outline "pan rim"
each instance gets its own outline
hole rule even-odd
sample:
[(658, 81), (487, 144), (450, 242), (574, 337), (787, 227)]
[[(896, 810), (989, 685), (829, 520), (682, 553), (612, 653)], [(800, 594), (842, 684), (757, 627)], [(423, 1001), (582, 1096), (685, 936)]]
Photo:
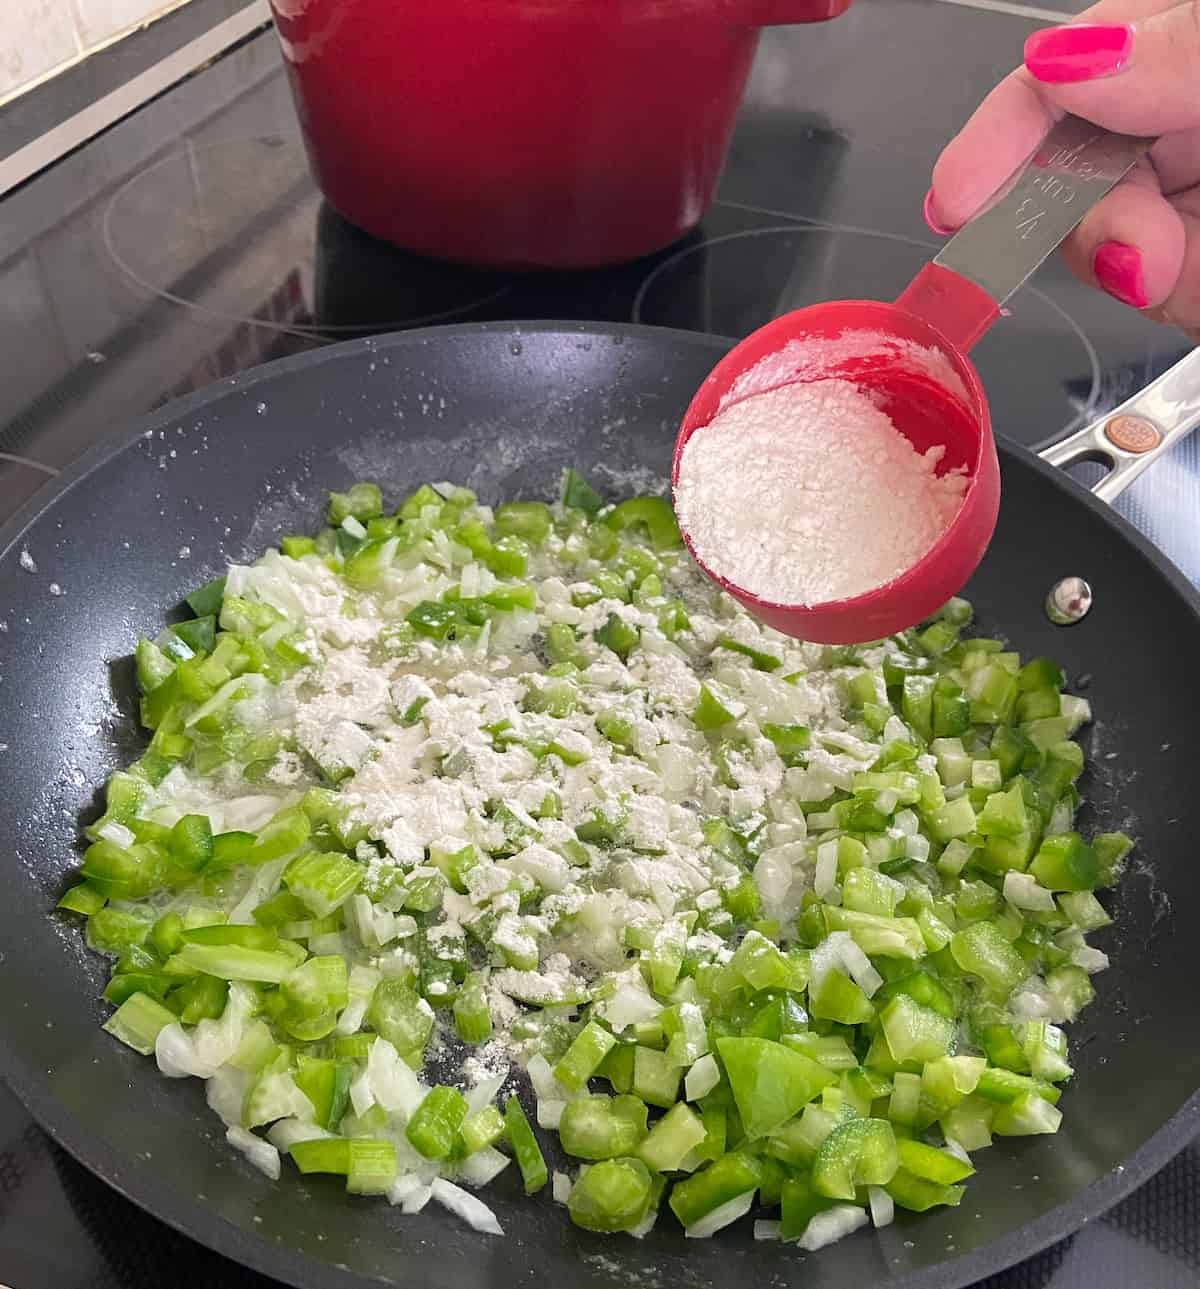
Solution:
[[(461, 323), (351, 339), (270, 362), (208, 386), (139, 417), (128, 430), (105, 437), (31, 497), (0, 529), (0, 560), (6, 559), (34, 523), (101, 467), (145, 437), (228, 396), (284, 374), (357, 355), (484, 334), (520, 337), (561, 334), (605, 342), (629, 339), (664, 339), (713, 352), (714, 360), (737, 342), (732, 338), (639, 324), (541, 320), (528, 322)], [(46, 1133), (93, 1174), (144, 1211), (186, 1237), (261, 1274), (316, 1289), (358, 1289), (386, 1282), (282, 1247), (198, 1204), (181, 1204), (141, 1177), (132, 1160), (96, 1137), (52, 1097), (43, 1093), (39, 1079), (8, 1046), (0, 1043), (0, 1076)], [(1160, 1170), (1200, 1132), (1200, 1087), (1114, 1171), (1096, 1179), (1073, 1198), (975, 1251), (887, 1280), (890, 1289), (959, 1289), (1028, 1259), (1107, 1211)], [(1166, 555), (1125, 518), (1070, 477), (1022, 445), (998, 436), (1000, 456), (1033, 468), (1093, 511), (1164, 578), (1200, 621), (1200, 593)]]

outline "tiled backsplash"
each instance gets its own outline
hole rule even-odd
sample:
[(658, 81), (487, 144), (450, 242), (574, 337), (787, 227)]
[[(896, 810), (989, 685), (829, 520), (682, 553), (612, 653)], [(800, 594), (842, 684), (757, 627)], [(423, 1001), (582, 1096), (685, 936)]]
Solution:
[(4, 15), (0, 25), (0, 103), (46, 76), (78, 60), (94, 49), (178, 6), (186, 0), (0, 0)]
[[(139, 113), (118, 124), (99, 145), (78, 149), (35, 180), (5, 197), (0, 222), (0, 355), (23, 354), (20, 362), (7, 362), (0, 385), (0, 423), (21, 451), (24, 432), (54, 422), (53, 442), (39, 440), (40, 460), (63, 466), (94, 438), (97, 425), (118, 424), (129, 406), (149, 407), (165, 388), (184, 387), (191, 372), (206, 367), (225, 342), (238, 339), (238, 327), (221, 316), (165, 305), (161, 295), (130, 278), (114, 261), (105, 230), (110, 208), (135, 175), (153, 166), (156, 199), (144, 208), (133, 189), (121, 204), (119, 244), (146, 248), (142, 270), (150, 273), (154, 288), (179, 289), (176, 273), (195, 274), (243, 319), (294, 290), (289, 273), (268, 274), (266, 291), (253, 265), (261, 233), (253, 233), (255, 218), (278, 208), (295, 180), (294, 152), (281, 149), (279, 165), (241, 170), (238, 184), (219, 196), (201, 183), (213, 148), (259, 135), (295, 137), (296, 120), (276, 41), (259, 39), (229, 53), (201, 76), (186, 79), (158, 99), (151, 113)], [(271, 233), (300, 248), (311, 242), (316, 203), (313, 199), (288, 210)], [(220, 246), (210, 241), (208, 202), (222, 202), (219, 222), (238, 252), (222, 267)], [(76, 405), (65, 402), (60, 387), (79, 377), (82, 363), (91, 393)], [(154, 336), (148, 347), (128, 347), (122, 335), (137, 325)], [(0, 478), (0, 515), (12, 509)], [(296, 261), (308, 276), (304, 291), (311, 300), (311, 269)], [(161, 210), (176, 209), (178, 218), (163, 224)], [(239, 284), (234, 296), (228, 295), (230, 278)]]

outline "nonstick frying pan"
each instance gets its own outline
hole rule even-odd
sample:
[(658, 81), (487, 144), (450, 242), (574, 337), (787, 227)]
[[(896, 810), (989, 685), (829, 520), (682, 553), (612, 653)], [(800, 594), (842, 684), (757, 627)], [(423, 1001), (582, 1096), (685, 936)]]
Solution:
[[(361, 1289), (383, 1283), (462, 1289), (531, 1284), (708, 1286), (732, 1284), (953, 1289), (1007, 1266), (1067, 1234), (1147, 1178), (1200, 1129), (1200, 1044), (1195, 983), (1200, 897), (1196, 852), (1200, 813), (1193, 777), (1200, 695), (1200, 597), (1166, 559), (1100, 501), (1024, 449), (1002, 444), (1003, 502), (996, 540), (969, 588), (983, 631), (1006, 635), (1023, 653), (1054, 655), (1094, 704), (1084, 826), (1127, 827), (1140, 846), (1114, 902), (1118, 925), (1100, 938), (1114, 965), (1097, 979), (1099, 999), (1070, 1031), (1077, 1075), (1064, 1099), (1065, 1123), (1057, 1136), (1005, 1141), (985, 1152), (962, 1205), (854, 1236), (815, 1255), (752, 1241), (747, 1222), (711, 1241), (686, 1241), (668, 1219), (644, 1242), (581, 1233), (546, 1196), (527, 1202), (508, 1173), (488, 1192), (509, 1238), (480, 1237), (440, 1210), (406, 1219), (385, 1204), (346, 1197), (332, 1178), (299, 1179), (291, 1169), (273, 1186), (228, 1148), (196, 1080), (172, 1081), (100, 1031), (103, 964), (83, 948), (78, 928), (51, 912), (75, 857), (79, 823), (96, 809), (96, 788), (139, 748), (130, 653), (138, 635), (157, 631), (167, 609), (229, 561), (250, 557), (287, 532), (314, 527), (326, 492), (361, 477), (377, 478), (394, 497), (423, 479), (452, 479), (477, 489), (485, 499), (551, 496), (563, 466), (576, 465), (613, 494), (663, 486), (681, 412), (728, 342), (666, 330), (537, 324), (450, 327), (343, 344), (272, 364), (165, 407), (97, 448), (25, 508), (0, 534), (0, 768), (0, 853), (5, 885), (0, 907), (0, 1070), (31, 1111), (62, 1145), (113, 1186), (177, 1229), (275, 1278), (308, 1289)], [(1062, 576), (1086, 577), (1096, 598), (1086, 619), (1064, 630), (1042, 612), (1048, 585)]]

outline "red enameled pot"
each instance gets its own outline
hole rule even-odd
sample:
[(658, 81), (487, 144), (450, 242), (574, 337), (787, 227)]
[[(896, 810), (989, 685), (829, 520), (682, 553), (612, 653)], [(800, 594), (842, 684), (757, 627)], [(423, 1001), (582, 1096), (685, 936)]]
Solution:
[(667, 245), (696, 225), (712, 200), (761, 27), (765, 25), (819, 21), (841, 14), (851, 0), (271, 0), (310, 162), (325, 196), (347, 219), (374, 235), (425, 255), (504, 269), (592, 267), (635, 259)]

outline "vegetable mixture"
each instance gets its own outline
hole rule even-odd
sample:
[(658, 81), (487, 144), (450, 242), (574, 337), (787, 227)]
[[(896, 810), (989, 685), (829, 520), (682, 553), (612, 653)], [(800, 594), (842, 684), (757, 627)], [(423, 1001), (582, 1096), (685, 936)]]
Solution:
[(581, 1228), (643, 1236), (660, 1217), (704, 1238), (756, 1208), (755, 1235), (817, 1248), (872, 1220), (959, 1202), (976, 1153), (998, 1137), (1056, 1132), (1071, 1066), (1063, 1028), (1094, 996), (1089, 976), (1108, 962), (1085, 938), (1110, 920), (1093, 891), (1114, 884), (1131, 841), (1117, 833), (1083, 839), (1073, 827), (1084, 755), (1074, 737), (1091, 713), (1050, 659), (1023, 660), (1000, 641), (964, 635), (972, 609), (957, 599), (923, 627), (865, 647), (802, 644), (759, 625), (689, 562), (667, 501), (645, 496), (610, 505), (570, 470), (559, 501), (483, 505), (465, 488), (423, 485), (390, 514), (372, 483), (330, 496), (327, 524), (190, 595), (192, 616), (136, 648), (147, 752), (108, 782), (106, 812), (89, 827), (80, 876), (60, 905), (85, 918), (88, 945), (113, 959), (106, 1030), (172, 1077), (199, 1077), (232, 1145), (273, 1178), (286, 1155), (300, 1172), (338, 1174), (350, 1192), (384, 1196), (410, 1214), (435, 1199), (486, 1232), (502, 1232), (477, 1190), (509, 1167), (530, 1195), (548, 1186)]

